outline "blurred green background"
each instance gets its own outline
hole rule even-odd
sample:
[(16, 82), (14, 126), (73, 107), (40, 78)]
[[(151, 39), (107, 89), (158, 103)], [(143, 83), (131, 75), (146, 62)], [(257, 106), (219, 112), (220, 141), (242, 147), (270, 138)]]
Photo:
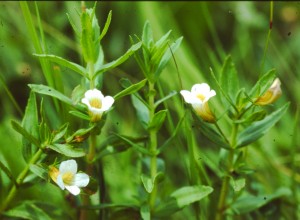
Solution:
[[(296, 169), (299, 169), (300, 154), (297, 148), (294, 160), (291, 156), (294, 149), (300, 145), (294, 131), (294, 120), (298, 103), (300, 99), (299, 65), (300, 57), (300, 2), (274, 2), (273, 28), (266, 56), (265, 66), (261, 67), (269, 27), (270, 9), (270, 2), (229, 1), (225, 2), (150, 2), (137, 2), (99, 1), (96, 15), (102, 28), (110, 9), (113, 13), (112, 22), (102, 44), (106, 61), (112, 61), (124, 53), (130, 46), (129, 35), (141, 36), (144, 21), (149, 20), (156, 40), (171, 29), (174, 40), (181, 36), (185, 37), (180, 48), (175, 54), (175, 59), (178, 69), (172, 60), (161, 77), (160, 85), (164, 94), (174, 90), (189, 89), (194, 83), (209, 82), (212, 88), (216, 88), (209, 72), (210, 66), (217, 75), (227, 54), (231, 54), (239, 74), (240, 84), (248, 90), (255, 84), (260, 74), (274, 67), (282, 83), (283, 95), (275, 105), (268, 107), (271, 111), (288, 101), (292, 102), (288, 112), (276, 126), (256, 144), (250, 147), (248, 153), (248, 162), (250, 167), (256, 170), (253, 178), (262, 183), (266, 192), (272, 192), (282, 186), (291, 186), (293, 181), (300, 182), (300, 177), (297, 173), (292, 177), (292, 165), (295, 158)], [(5, 84), (24, 111), (29, 93), (28, 83), (46, 84), (37, 58), (31, 55), (35, 52), (18, 2), (0, 2), (0, 74), (4, 81), (0, 86), (0, 159), (12, 172), (16, 176), (22, 169), (25, 163), (21, 154), (21, 138), (10, 126), (11, 119), (22, 120), (7, 93)], [(76, 38), (67, 18), (66, 13), (79, 25), (80, 2), (66, 1), (47, 2), (39, 1), (38, 5), (46, 40), (48, 53), (57, 55), (78, 63), (82, 62), (81, 52)], [(118, 202), (125, 202), (134, 197), (139, 176), (135, 176), (137, 155), (132, 149), (122, 153), (104, 158), (105, 173), (111, 201)], [(166, 162), (167, 178), (166, 194), (183, 185), (188, 185), (186, 142), (183, 136), (162, 154)], [(141, 126), (137, 124), (136, 114), (128, 96), (116, 103), (99, 141), (112, 131), (127, 135), (138, 136), (144, 133)], [(103, 94), (114, 95), (122, 89), (118, 81), (125, 76), (135, 83), (144, 78), (134, 59), (132, 58), (117, 69), (104, 74)], [(212, 163), (217, 164), (218, 156), (218, 148), (197, 135), (198, 153), (213, 180), (214, 174)], [(170, 111), (171, 119), (160, 132), (159, 138), (164, 141), (171, 134), (172, 122), (176, 125), (184, 110), (179, 95), (165, 102)], [(47, 183), (40, 183), (46, 186), (29, 188), (20, 194), (19, 199), (39, 198), (41, 192), (48, 194), (54, 200), (59, 198), (59, 188)], [(66, 95), (70, 96), (72, 89), (79, 84), (80, 78), (70, 70), (61, 68)], [(0, 200), (4, 198), (4, 192), (9, 186), (9, 179), (1, 173), (1, 189)], [(217, 102), (221, 101), (217, 97), (213, 102), (217, 113), (224, 113)], [(179, 219), (190, 214), (188, 209), (177, 215)], [(32, 14), (36, 14), (33, 1), (29, 3)], [(86, 7), (92, 7), (95, 2), (86, 2)], [(33, 22), (37, 25), (36, 15)], [(227, 127), (225, 123), (220, 125)]]

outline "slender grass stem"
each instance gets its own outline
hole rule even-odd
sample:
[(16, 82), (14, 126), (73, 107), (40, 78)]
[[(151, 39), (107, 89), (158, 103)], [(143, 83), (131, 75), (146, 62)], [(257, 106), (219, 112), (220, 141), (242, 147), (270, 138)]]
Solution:
[(18, 188), (17, 187), (22, 184), (29, 171), (30, 167), (30, 165), (35, 164), (39, 159), (42, 154), (43, 151), (40, 148), (32, 157), (28, 164), (25, 167), (22, 172), (18, 176), (16, 181), (17, 185), (14, 185), (9, 192), (8, 196), (6, 198), (2, 204), (0, 209), (0, 213), (6, 209), (15, 196)]

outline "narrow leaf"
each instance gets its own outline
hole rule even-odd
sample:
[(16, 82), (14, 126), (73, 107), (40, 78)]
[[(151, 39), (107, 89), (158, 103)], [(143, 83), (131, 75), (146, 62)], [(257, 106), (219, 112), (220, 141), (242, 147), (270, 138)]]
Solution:
[(86, 76), (86, 72), (85, 68), (75, 63), (69, 61), (65, 59), (54, 55), (40, 54), (33, 54), (33, 55), (38, 57), (43, 58), (56, 63), (60, 65), (68, 68), (78, 73), (83, 76)]
[(153, 130), (158, 131), (162, 125), (166, 117), (168, 110), (162, 110), (158, 112), (157, 112), (149, 123), (148, 128), (148, 130)]
[(67, 144), (51, 144), (53, 145), (48, 145), (47, 147), (59, 153), (68, 157), (81, 157), (85, 156), (85, 153), (83, 149), (81, 148), (75, 148), (71, 145)]
[(45, 180), (49, 179), (48, 178), (48, 174), (47, 170), (41, 167), (34, 164), (31, 164), (29, 168), (30, 168), (30, 171), (39, 177)]
[(155, 102), (155, 108), (160, 104), (172, 97), (177, 94), (177, 91), (171, 91), (168, 95), (159, 100)]
[(77, 111), (69, 111), (69, 113), (77, 117), (85, 120), (90, 121), (90, 117), (87, 115), (81, 112)]
[(0, 168), (7, 176), (11, 181), (12, 182), (13, 182), (16, 187), (17, 185), (17, 184), (16, 180), (8, 168), (0, 161)]
[(147, 79), (145, 79), (143, 80), (138, 83), (131, 85), (114, 96), (115, 101), (116, 100), (122, 97), (127, 95), (132, 94), (138, 91), (142, 88), (143, 88), (147, 81)]
[(112, 11), (111, 9), (109, 13), (104, 27), (98, 40), (99, 43), (101, 40), (106, 34), (110, 25), (112, 16)]
[(289, 103), (286, 103), (286, 104), (271, 114), (265, 117), (263, 120), (259, 121), (253, 123), (239, 134), (238, 137), (237, 148), (239, 148), (248, 145), (257, 140), (261, 137), (266, 133), (267, 133), (269, 129), (277, 123), (281, 118), (289, 107)]
[(254, 86), (251, 90), (249, 94), (250, 97), (253, 98), (258, 97), (264, 94), (271, 85), (273, 82), (276, 76), (276, 71), (277, 70), (273, 69), (271, 70), (270, 70), (261, 77)]
[(50, 87), (44, 85), (30, 84), (29, 85), (29, 86), (32, 90), (33, 91), (37, 93), (51, 96), (60, 100), (66, 103), (66, 104), (73, 105), (72, 100), (63, 94), (56, 90)]
[(40, 144), (38, 140), (27, 131), (18, 123), (12, 120), (11, 122), (13, 129), (17, 131), (19, 133), (29, 141), (35, 145), (35, 146), (40, 147)]

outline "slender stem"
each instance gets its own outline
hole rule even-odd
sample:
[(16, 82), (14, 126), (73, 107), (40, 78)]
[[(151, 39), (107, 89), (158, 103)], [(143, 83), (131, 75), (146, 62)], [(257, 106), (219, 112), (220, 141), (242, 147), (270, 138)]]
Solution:
[(230, 177), (233, 167), (234, 154), (235, 150), (237, 133), (238, 129), (238, 124), (234, 124), (233, 126), (231, 140), (231, 148), (229, 151), (228, 160), (228, 164), (227, 171), (226, 175), (223, 180), (221, 190), (218, 204), (218, 208), (215, 220), (222, 220), (224, 216), (224, 212), (226, 209), (226, 199), (228, 192), (229, 187)]
[[(152, 153), (150, 165), (150, 170), (151, 178), (153, 181), (157, 173), (157, 158), (156, 154), (157, 146), (157, 134), (155, 130), (150, 130), (150, 152)], [(153, 118), (155, 113), (155, 98), (155, 94), (154, 83), (153, 83), (149, 81), (149, 98), (150, 118), (150, 122)], [(157, 191), (157, 187), (155, 183), (154, 182), (154, 186), (149, 198), (149, 204), (151, 209), (153, 209), (155, 202)]]
[(23, 170), (18, 176), (16, 181), (17, 185), (14, 185), (9, 192), (9, 193), (2, 205), (0, 209), (0, 213), (5, 210), (15, 196), (17, 191), (17, 187), (21, 184), (22, 184), (29, 171), (30, 167), (30, 165), (35, 164), (39, 159), (42, 154), (42, 150), (40, 148), (33, 156), (29, 162)]
[(93, 78), (94, 74), (94, 65), (92, 62), (88, 64), (90, 69), (89, 73), (90, 81), (90, 89), (94, 89), (95, 87), (95, 83)]

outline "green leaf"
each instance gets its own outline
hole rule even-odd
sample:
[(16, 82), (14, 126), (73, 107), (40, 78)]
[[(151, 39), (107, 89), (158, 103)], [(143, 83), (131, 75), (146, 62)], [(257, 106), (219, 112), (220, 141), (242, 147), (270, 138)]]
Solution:
[(51, 96), (60, 100), (66, 103), (66, 104), (73, 105), (72, 100), (63, 94), (56, 90), (50, 87), (44, 85), (30, 84), (29, 85), (29, 86), (32, 90), (33, 91), (37, 93)]
[(16, 186), (18, 185), (15, 178), (14, 177), (8, 168), (0, 161), (0, 168), (14, 184)]
[(141, 101), (142, 98), (140, 98), (137, 96), (133, 94), (132, 96), (131, 94), (131, 99), (134, 107), (137, 113), (137, 116), (142, 125), (146, 130), (148, 125), (150, 119), (150, 115), (148, 106), (144, 103), (146, 102)]
[(61, 126), (58, 130), (59, 131), (55, 131), (52, 141), (53, 142), (55, 142), (62, 138), (66, 133), (68, 128), (68, 123), (65, 123), (65, 124)]
[(85, 120), (90, 121), (90, 116), (81, 112), (77, 111), (69, 111), (70, 115), (71, 113), (72, 115)]
[(89, 135), (97, 126), (95, 123), (94, 125), (88, 128), (83, 128), (76, 131), (70, 136), (67, 139), (66, 137), (66, 142), (68, 143), (72, 141), (72, 139), (73, 141), (75, 137), (79, 136), (83, 137), (85, 136), (89, 136)]
[(283, 197), (288, 197), (292, 195), (292, 191), (288, 188), (283, 187), (278, 189), (275, 193), (271, 194), (260, 194), (259, 196), (247, 195), (242, 196), (233, 204), (231, 208), (233, 212), (237, 214), (241, 214), (248, 213), (252, 211), (257, 210), (262, 207), (276, 199)]
[(239, 178), (235, 179), (232, 177), (230, 177), (230, 183), (232, 187), (234, 190), (235, 191), (237, 192), (244, 188), (246, 184), (246, 182), (245, 178)]
[(85, 156), (85, 153), (83, 149), (81, 148), (74, 148), (72, 145), (68, 144), (53, 144), (51, 145), (47, 145), (47, 147), (59, 153), (68, 157), (76, 158), (77, 157), (81, 157)]
[(250, 124), (256, 121), (259, 121), (266, 117), (267, 112), (264, 110), (259, 110), (261, 111), (254, 112), (247, 117), (243, 119), (234, 121), (234, 123), (241, 123)]
[(47, 220), (51, 220), (51, 219), (47, 213), (46, 213), (41, 209), (32, 203), (26, 202), (3, 213), (4, 215), (9, 217), (25, 219), (32, 220), (40, 219)]
[(213, 190), (213, 188), (209, 186), (198, 185), (196, 186), (189, 186), (183, 187), (177, 190), (171, 194), (169, 199), (165, 202), (156, 207), (154, 211), (154, 215), (157, 217), (162, 217), (169, 216), (175, 212), (195, 202), (199, 201), (209, 195)]
[(153, 43), (153, 35), (151, 26), (148, 20), (147, 20), (144, 25), (143, 30), (142, 37), (142, 41), (145, 45), (147, 48), (151, 48), (151, 47)]
[(138, 83), (131, 85), (114, 96), (115, 101), (116, 100), (122, 97), (127, 95), (132, 94), (138, 91), (142, 88), (143, 88), (147, 81), (147, 79), (145, 79), (143, 80)]
[(172, 56), (179, 47), (183, 39), (183, 37), (180, 37), (172, 44), (168, 50), (167, 49), (164, 55), (163, 55), (161, 60), (155, 73), (155, 78), (157, 79), (161, 73)]
[(266, 92), (273, 82), (276, 76), (276, 71), (277, 70), (273, 69), (271, 70), (270, 70), (261, 77), (254, 86), (251, 90), (249, 94), (250, 97), (253, 98), (258, 97), (262, 95)]
[(261, 137), (273, 126), (279, 121), (289, 107), (289, 103), (286, 103), (285, 105), (280, 108), (264, 118), (263, 120), (256, 122), (255, 122), (248, 127), (244, 130), (238, 135), (237, 148), (239, 148), (248, 145), (257, 140)]
[(126, 137), (118, 134), (116, 133), (113, 134), (118, 137), (122, 140), (129, 144), (136, 150), (144, 154), (151, 156), (150, 152), (145, 148), (135, 143)]
[(68, 13), (66, 13), (68, 19), (71, 25), (71, 26), (75, 33), (77, 37), (80, 37), (81, 34), (76, 26)]
[(202, 132), (202, 134), (214, 143), (219, 147), (226, 148), (224, 149), (229, 149), (231, 148), (229, 144), (224, 138), (223, 136), (222, 136), (213, 129), (209, 124), (202, 121), (198, 120), (199, 122), (196, 123), (196, 127)]
[(225, 60), (221, 71), (220, 82), (220, 84), (226, 94), (231, 98), (231, 102), (235, 102), (234, 101), (239, 89), (239, 81), (236, 69), (234, 63), (233, 63), (230, 55), (228, 55)]
[(48, 180), (48, 171), (40, 166), (34, 164), (30, 164), (30, 168), (29, 166), (31, 172), (43, 179), (46, 180)]
[(68, 68), (78, 73), (83, 76), (86, 76), (86, 72), (85, 68), (75, 63), (69, 61), (65, 59), (54, 55), (40, 54), (33, 54), (33, 55), (56, 63), (60, 65)]
[(106, 34), (110, 25), (112, 16), (112, 11), (111, 9), (109, 13), (104, 27), (98, 40), (99, 43), (101, 40)]
[(18, 123), (12, 120), (11, 122), (13, 129), (17, 131), (19, 133), (31, 143), (33, 143), (36, 147), (40, 147), (40, 145), (39, 140), (38, 140), (27, 131)]
[(140, 213), (143, 220), (151, 220), (150, 209), (148, 204), (144, 204), (144, 206), (143, 204), (140, 210)]
[(171, 91), (168, 95), (159, 100), (155, 102), (155, 105), (154, 103), (155, 108), (160, 104), (172, 97), (177, 94), (177, 91)]
[(148, 130), (151, 130), (158, 131), (162, 125), (166, 117), (168, 110), (162, 110), (156, 113), (155, 114), (152, 119), (149, 123), (148, 126)]
[(120, 65), (124, 62), (136, 51), (141, 47), (142, 43), (140, 42), (138, 43), (133, 45), (127, 50), (125, 54), (124, 54), (116, 60), (113, 61), (109, 63), (105, 64), (98, 69), (97, 68), (96, 72), (93, 77), (94, 78), (99, 74), (106, 72)]
[(155, 176), (153, 180), (151, 177), (150, 177), (144, 174), (141, 174), (141, 180), (145, 189), (148, 193), (151, 193), (153, 190), (155, 183), (156, 182), (162, 179), (163, 179), (164, 175), (162, 172), (158, 172)]
[[(38, 111), (37, 106), (35, 93), (31, 91), (30, 94), (27, 104), (24, 116), (22, 122), (22, 127), (37, 140), (39, 140), (38, 123)], [(28, 161), (36, 151), (37, 149), (37, 145), (35, 148), (32, 144), (32, 142), (23, 136), (22, 139), (22, 146), (23, 144), (22, 152), (25, 160)]]

